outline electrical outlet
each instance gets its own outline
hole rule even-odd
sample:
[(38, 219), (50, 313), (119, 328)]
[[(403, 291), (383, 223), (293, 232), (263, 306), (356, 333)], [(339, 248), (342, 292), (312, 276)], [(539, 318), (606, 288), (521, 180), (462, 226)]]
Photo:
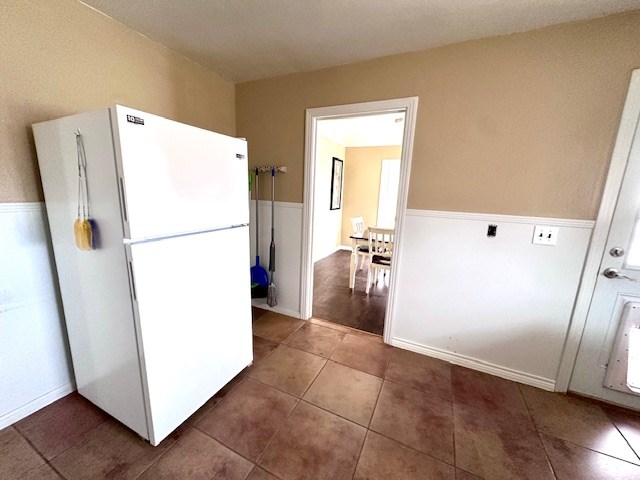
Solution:
[(534, 231), (532, 242), (534, 244), (555, 246), (557, 244), (557, 240), (559, 229), (558, 227), (540, 226), (535, 226)]

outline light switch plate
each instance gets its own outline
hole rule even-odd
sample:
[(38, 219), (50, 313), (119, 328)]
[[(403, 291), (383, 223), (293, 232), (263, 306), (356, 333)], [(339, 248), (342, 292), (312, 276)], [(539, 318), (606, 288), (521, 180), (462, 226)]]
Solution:
[(554, 246), (557, 244), (557, 240), (559, 229), (558, 227), (542, 226), (535, 226), (534, 231), (532, 242), (534, 244)]

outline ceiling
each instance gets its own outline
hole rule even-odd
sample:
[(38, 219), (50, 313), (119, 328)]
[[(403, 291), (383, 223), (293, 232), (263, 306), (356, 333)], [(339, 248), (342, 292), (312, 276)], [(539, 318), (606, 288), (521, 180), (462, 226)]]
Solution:
[(383, 114), (331, 119), (323, 119), (318, 122), (317, 135), (325, 137), (345, 147), (368, 147), (398, 145), (402, 144), (404, 129), (404, 113), (389, 113)]
[(339, 65), (392, 54), (423, 49), (468, 40), (528, 30), (544, 26), (600, 16), (640, 8), (640, 0), (178, 0), (82, 0), (87, 4), (148, 37), (161, 43), (206, 67), (232, 82), (239, 82)]

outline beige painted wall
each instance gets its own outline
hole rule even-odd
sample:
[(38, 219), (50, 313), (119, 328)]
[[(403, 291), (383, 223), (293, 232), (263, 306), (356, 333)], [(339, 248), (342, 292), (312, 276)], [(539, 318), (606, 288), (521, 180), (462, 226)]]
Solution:
[(236, 86), (237, 134), (248, 138), (252, 157), (289, 166), (287, 184), (279, 189), (279, 200), (302, 202), (303, 194), (304, 120), (306, 108), (411, 96), (420, 97), (408, 208), (591, 219), (595, 217), (632, 68), (640, 66), (640, 11), (593, 20), (545, 28), (535, 31), (480, 40), (316, 71), (244, 83)]
[(226, 134), (235, 134), (234, 86), (220, 77), (76, 1), (70, 0), (21, 0), (0, 2), (0, 202), (33, 201), (43, 200), (30, 124), (37, 122), (118, 103)]
[(401, 146), (385, 146), (383, 147), (346, 147), (345, 160), (344, 193), (342, 231), (341, 245), (351, 246), (350, 235), (352, 231), (351, 217), (364, 216), (365, 225), (375, 225), (377, 221), (378, 202), (382, 159), (399, 159), (401, 154)]
[(317, 137), (315, 184), (315, 189), (313, 225), (313, 251), (312, 255), (313, 263), (335, 252), (341, 241), (343, 217), (343, 208), (330, 210), (331, 199), (330, 190), (333, 170), (333, 156), (345, 161), (345, 147), (323, 136)]

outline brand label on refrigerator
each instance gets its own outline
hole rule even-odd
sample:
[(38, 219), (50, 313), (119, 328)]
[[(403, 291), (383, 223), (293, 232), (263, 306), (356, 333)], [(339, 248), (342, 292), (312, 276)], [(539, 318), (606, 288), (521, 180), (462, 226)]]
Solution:
[(127, 121), (128, 122), (136, 124), (144, 125), (144, 120), (143, 118), (131, 115), (126, 115)]
[(238, 153), (236, 153), (236, 157), (237, 159), (241, 159), (245, 158), (245, 155)]

